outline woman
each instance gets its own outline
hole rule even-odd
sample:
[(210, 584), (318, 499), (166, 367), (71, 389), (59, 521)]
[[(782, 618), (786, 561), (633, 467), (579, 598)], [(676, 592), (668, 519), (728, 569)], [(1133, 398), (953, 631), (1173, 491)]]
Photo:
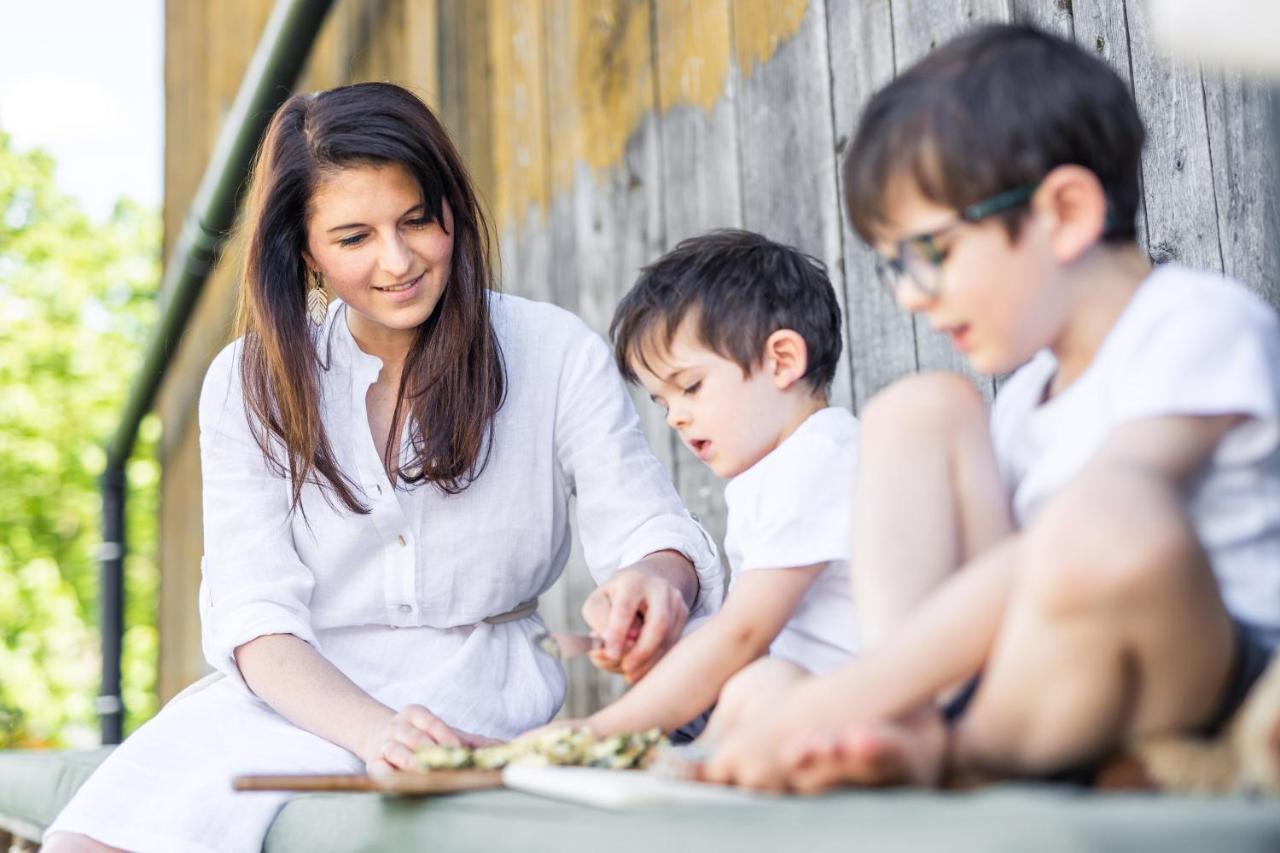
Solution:
[[(557, 579), (569, 554), (568, 500), (574, 495), (586, 563), (602, 585), (583, 607), (587, 622), (606, 638), (600, 664), (638, 678), (678, 637), (690, 612), (706, 613), (719, 601), (720, 573), (712, 545), (684, 508), (647, 446), (604, 343), (567, 311), (491, 292), (487, 229), (464, 168), (440, 123), (415, 96), (390, 84), (363, 84), (289, 99), (274, 116), (258, 156), (246, 222), (249, 232), (241, 305), (243, 333), (210, 366), (200, 400), (205, 538), (201, 608), (205, 654), (218, 672), (187, 689), (114, 752), (47, 831), (45, 849), (257, 850), (285, 794), (232, 795), (228, 777), (244, 772), (377, 772), (410, 765), (415, 746), (502, 740), (550, 719), (564, 699), (560, 664), (536, 648), (536, 601)], [(324, 311), (323, 285), (340, 297)]]

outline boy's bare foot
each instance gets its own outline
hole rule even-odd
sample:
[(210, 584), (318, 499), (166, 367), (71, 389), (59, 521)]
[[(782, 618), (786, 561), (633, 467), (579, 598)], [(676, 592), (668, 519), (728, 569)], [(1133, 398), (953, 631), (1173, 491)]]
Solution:
[(795, 790), (802, 793), (817, 793), (839, 785), (874, 787), (899, 785), (940, 786), (943, 774), (948, 734), (946, 723), (934, 708), (924, 708), (895, 720), (874, 721), (857, 725), (834, 737), (809, 741), (790, 757), (789, 784)]

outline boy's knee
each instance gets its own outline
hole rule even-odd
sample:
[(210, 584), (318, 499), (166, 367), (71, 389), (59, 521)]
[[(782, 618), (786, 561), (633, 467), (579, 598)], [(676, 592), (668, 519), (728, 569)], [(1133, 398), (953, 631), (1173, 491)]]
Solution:
[(959, 374), (947, 372), (934, 372), (909, 376), (894, 383), (873, 397), (859, 415), (863, 432), (884, 428), (899, 433), (903, 431), (920, 429), (932, 432), (948, 431), (961, 423), (977, 421), (985, 424), (987, 415), (985, 402), (971, 382)]
[(729, 679), (722, 690), (717, 703), (718, 707), (726, 707), (732, 710), (759, 699), (773, 697), (788, 683), (802, 677), (802, 672), (794, 665), (782, 660), (770, 657), (763, 657), (745, 667)]
[(1117, 478), (1094, 489), (1076, 489), (1062, 495), (1026, 532), (1025, 555), (1028, 583), (1042, 607), (1062, 614), (1102, 606), (1120, 607), (1149, 600), (1152, 593), (1202, 570), (1204, 557), (1190, 523), (1178, 501), (1163, 484), (1133, 478), (1129, 483)]

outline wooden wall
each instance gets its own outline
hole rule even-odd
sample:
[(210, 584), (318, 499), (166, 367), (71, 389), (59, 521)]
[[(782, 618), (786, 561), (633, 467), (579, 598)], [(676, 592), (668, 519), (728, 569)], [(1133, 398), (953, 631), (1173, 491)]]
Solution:
[[(874, 281), (870, 257), (842, 218), (837, 161), (869, 93), (946, 39), (978, 21), (1030, 21), (1104, 56), (1132, 86), (1149, 131), (1140, 234), (1152, 257), (1228, 271), (1280, 304), (1280, 217), (1275, 190), (1280, 178), (1265, 137), (1268, 95), (1260, 85), (1169, 61), (1155, 53), (1139, 0), (339, 0), (312, 59), (304, 89), (363, 79), (392, 79), (417, 89), (440, 113), (463, 152), (498, 227), (504, 289), (570, 307), (601, 332), (639, 267), (687, 236), (715, 226), (743, 226), (799, 246), (827, 262), (846, 317), (846, 355), (836, 380), (835, 401), (855, 408), (891, 380), (916, 369), (965, 369), (946, 341), (898, 311)], [(166, 429), (162, 615), (162, 699), (200, 672), (194, 599), (200, 549), (198, 481), (191, 416), (201, 371), (226, 335), (233, 287), (231, 264), (223, 262), (160, 406)], [(192, 3), (169, 3), (169, 95), (166, 235), (173, 237), (269, 5), (265, 0), (235, 0), (192, 14)], [(724, 523), (720, 483), (673, 441), (654, 405), (636, 396), (651, 444), (691, 507), (720, 538)], [(582, 627), (577, 610), (590, 585), (576, 553), (572, 568), (542, 606), (549, 623)], [(580, 715), (619, 691), (619, 684), (575, 663), (568, 711)]]

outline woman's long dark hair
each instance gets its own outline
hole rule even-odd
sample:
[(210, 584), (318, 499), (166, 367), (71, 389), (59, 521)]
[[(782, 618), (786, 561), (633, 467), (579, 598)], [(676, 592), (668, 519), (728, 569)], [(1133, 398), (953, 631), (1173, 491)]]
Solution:
[(352, 166), (401, 164), (418, 180), (427, 213), (444, 226), (444, 201), (451, 207), (454, 248), (448, 280), (433, 314), (419, 327), (405, 361), (392, 422), (392, 437), (406, 420), (411, 425), (410, 454), (404, 466), (391, 456), (390, 440), (383, 462), (402, 484), (430, 483), (449, 495), (461, 492), (485, 469), (491, 448), (495, 417), (503, 401), (506, 381), (500, 348), (490, 322), (488, 292), (492, 287), (489, 228), (460, 157), (440, 123), (420, 99), (400, 86), (384, 83), (365, 83), (289, 98), (273, 116), (254, 165), (246, 223), (248, 236), (237, 326), (244, 336), (241, 370), (250, 429), (272, 468), (291, 480), (293, 508), (299, 507), (302, 488), (309, 480), (331, 490), (351, 512), (368, 513), (355, 485), (338, 466), (320, 412), (322, 364), (305, 307), (308, 275), (304, 260), (309, 205), (318, 183), (328, 174)]

